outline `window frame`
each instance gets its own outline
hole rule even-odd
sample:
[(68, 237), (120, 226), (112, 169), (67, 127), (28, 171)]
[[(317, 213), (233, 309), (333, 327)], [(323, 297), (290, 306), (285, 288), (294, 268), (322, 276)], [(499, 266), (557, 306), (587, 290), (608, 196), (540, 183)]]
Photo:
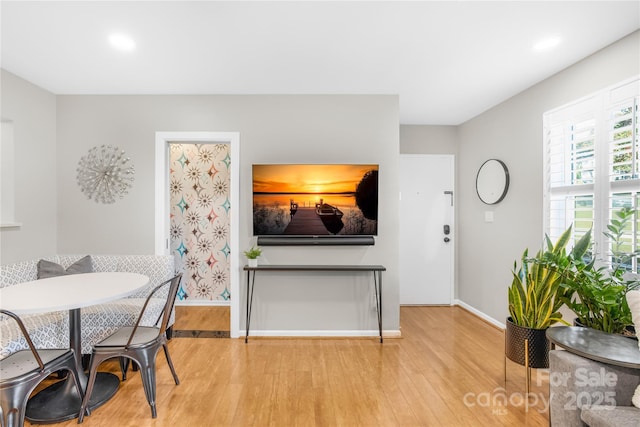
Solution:
[[(593, 249), (599, 259), (611, 260), (611, 243), (604, 233), (611, 219), (613, 194), (631, 193), (631, 203), (636, 212), (631, 231), (633, 249), (640, 250), (640, 165), (640, 137), (639, 133), (640, 101), (640, 76), (634, 76), (609, 87), (543, 113), (543, 228), (552, 240), (571, 224), (576, 222), (575, 212), (569, 217), (568, 198), (583, 195), (593, 195), (592, 222)], [(590, 118), (594, 119), (593, 144), (594, 174), (593, 183), (567, 184), (567, 170), (574, 170), (575, 159), (565, 157), (570, 150), (554, 147), (558, 137), (565, 146), (571, 139), (567, 135), (568, 123), (581, 123)], [(631, 170), (632, 178), (613, 181), (611, 154), (615, 145), (613, 138), (614, 128), (608, 129), (615, 121), (614, 113), (622, 109), (630, 101), (634, 110), (631, 115), (632, 119), (632, 158), (635, 158), (636, 168)], [(552, 186), (552, 166), (554, 166), (554, 177), (558, 175), (558, 165), (552, 162), (552, 156), (562, 152), (560, 168), (565, 177), (563, 185)], [(564, 215), (554, 216), (552, 210), (552, 201), (565, 201)], [(587, 230), (577, 230), (574, 226), (574, 241)], [(640, 273), (640, 267), (636, 259), (632, 267), (636, 273)], [(559, 230), (561, 222), (564, 222), (564, 228)]]

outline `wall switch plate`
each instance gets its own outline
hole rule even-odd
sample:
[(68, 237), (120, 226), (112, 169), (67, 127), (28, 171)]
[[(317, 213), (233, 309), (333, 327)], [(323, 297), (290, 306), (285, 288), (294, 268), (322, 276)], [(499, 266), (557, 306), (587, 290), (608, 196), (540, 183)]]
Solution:
[(494, 212), (492, 211), (485, 211), (485, 222), (493, 222), (494, 220)]

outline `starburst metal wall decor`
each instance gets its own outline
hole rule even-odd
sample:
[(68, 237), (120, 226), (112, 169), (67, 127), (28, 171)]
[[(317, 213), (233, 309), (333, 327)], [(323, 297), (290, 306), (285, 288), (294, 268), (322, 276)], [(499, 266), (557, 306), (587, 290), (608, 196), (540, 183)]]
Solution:
[(126, 157), (124, 151), (117, 147), (108, 145), (91, 148), (87, 154), (80, 159), (77, 169), (77, 182), (81, 189), (88, 199), (92, 199), (97, 203), (111, 204), (115, 202), (117, 198), (123, 198), (128, 192), (134, 180), (134, 167), (129, 164), (130, 158)]

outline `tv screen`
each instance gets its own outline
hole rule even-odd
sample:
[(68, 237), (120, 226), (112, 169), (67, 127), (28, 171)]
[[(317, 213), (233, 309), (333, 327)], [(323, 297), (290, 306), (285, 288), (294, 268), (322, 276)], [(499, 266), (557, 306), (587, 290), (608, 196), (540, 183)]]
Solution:
[(367, 236), (377, 235), (378, 200), (378, 165), (354, 164), (261, 164), (252, 166), (253, 188), (253, 235), (260, 236)]

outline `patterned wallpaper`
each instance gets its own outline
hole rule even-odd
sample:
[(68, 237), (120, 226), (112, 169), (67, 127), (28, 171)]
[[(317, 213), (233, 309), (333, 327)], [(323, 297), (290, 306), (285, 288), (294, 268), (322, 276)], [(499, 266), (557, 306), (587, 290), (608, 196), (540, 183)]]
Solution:
[(170, 147), (170, 194), (171, 252), (175, 254), (177, 272), (183, 272), (183, 284), (178, 293), (178, 299), (228, 301), (230, 297), (230, 271), (229, 264), (230, 242), (230, 144), (182, 144), (172, 143)]

